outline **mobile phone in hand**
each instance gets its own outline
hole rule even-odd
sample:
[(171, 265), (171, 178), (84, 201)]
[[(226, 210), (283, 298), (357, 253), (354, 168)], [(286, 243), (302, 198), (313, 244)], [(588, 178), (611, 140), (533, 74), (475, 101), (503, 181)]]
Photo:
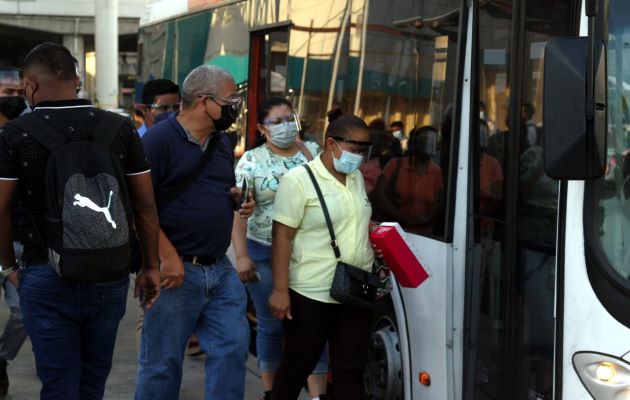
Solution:
[(246, 202), (248, 197), (248, 188), (247, 179), (245, 178), (244, 177), (241, 189), (241, 196), (239, 206)]

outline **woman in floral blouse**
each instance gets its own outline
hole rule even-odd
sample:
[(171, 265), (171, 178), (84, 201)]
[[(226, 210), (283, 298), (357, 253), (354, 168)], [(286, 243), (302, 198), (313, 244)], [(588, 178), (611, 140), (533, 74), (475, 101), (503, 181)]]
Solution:
[[(271, 241), (273, 208), (275, 195), (281, 178), (286, 172), (311, 160), (319, 151), (319, 146), (311, 142), (302, 142), (298, 139), (299, 121), (289, 102), (283, 98), (273, 97), (263, 102), (258, 111), (258, 129), (264, 140), (263, 144), (244, 153), (236, 168), (237, 187), (242, 187), (243, 180), (247, 180), (247, 186), (256, 200), (256, 208), (253, 214), (246, 222), (240, 219), (234, 219), (233, 235), (247, 235), (247, 248), (235, 248), (237, 270), (249, 293), (255, 307), (257, 318), (257, 343), (258, 360), (265, 392), (262, 399), (267, 399), (272, 385), (274, 374), (281, 361), (283, 342), (283, 323), (272, 315), (267, 304), (273, 286), (271, 270)], [(328, 365), (325, 351), (308, 381), (311, 398), (325, 399)]]

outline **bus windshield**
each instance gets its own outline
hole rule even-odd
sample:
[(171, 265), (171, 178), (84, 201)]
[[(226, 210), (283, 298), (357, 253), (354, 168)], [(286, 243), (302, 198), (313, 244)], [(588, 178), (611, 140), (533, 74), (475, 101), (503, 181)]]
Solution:
[(607, 164), (605, 176), (599, 180), (595, 186), (595, 202), (593, 210), (596, 238), (614, 273), (626, 281), (630, 278), (630, 111), (627, 106), (630, 95), (630, 56), (628, 50), (630, 46), (630, 25), (626, 22), (630, 20), (630, 3), (623, 0), (611, 0), (608, 27), (608, 125)]

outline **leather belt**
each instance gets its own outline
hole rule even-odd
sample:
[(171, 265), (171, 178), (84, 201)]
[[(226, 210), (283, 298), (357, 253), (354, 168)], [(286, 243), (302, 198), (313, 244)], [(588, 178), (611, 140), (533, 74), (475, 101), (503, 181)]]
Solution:
[(184, 262), (188, 262), (194, 265), (213, 265), (218, 263), (222, 258), (222, 256), (193, 256), (183, 255), (181, 257)]

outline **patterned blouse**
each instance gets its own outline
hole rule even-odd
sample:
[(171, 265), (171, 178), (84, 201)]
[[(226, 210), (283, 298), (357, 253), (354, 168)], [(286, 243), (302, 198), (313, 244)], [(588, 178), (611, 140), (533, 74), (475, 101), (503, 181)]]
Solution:
[[(244, 153), (236, 167), (236, 183), (238, 188), (242, 187), (243, 179), (247, 179), (248, 187), (254, 191), (254, 197), (256, 201), (256, 207), (252, 215), (248, 220), (247, 238), (262, 244), (271, 245), (272, 222), (274, 199), (281, 179), (287, 171), (308, 162), (306, 157), (300, 150), (293, 156), (281, 156), (271, 151), (267, 145), (265, 144)], [(319, 152), (319, 146), (313, 142), (303, 142), (315, 158)]]

